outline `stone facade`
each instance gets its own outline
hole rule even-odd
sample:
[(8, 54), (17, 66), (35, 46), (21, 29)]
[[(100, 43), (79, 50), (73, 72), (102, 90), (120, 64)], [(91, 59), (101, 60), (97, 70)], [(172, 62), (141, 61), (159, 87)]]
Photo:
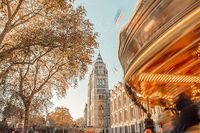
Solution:
[[(114, 133), (140, 133), (144, 132), (144, 119), (146, 118), (146, 114), (139, 108), (135, 105), (134, 104), (131, 100), (126, 94), (125, 90), (122, 84), (120, 82), (118, 85), (114, 87), (114, 88), (111, 92), (110, 96), (111, 114), (111, 132)], [(158, 116), (161, 112), (161, 108), (159, 107), (153, 107), (155, 108), (151, 108), (152, 119), (156, 122), (158, 118)]]
[(109, 105), (110, 99), (110, 94), (108, 88), (108, 72), (106, 66), (103, 61), (101, 55), (99, 54), (94, 64), (92, 72), (89, 79), (88, 88), (88, 93), (87, 110), (85, 116), (88, 118), (86, 119), (87, 125), (88, 127), (92, 127), (98, 129), (99, 132), (108, 132), (110, 127), (110, 103)]
[(87, 104), (85, 104), (84, 113), (84, 118), (83, 116), (84, 120), (84, 127), (88, 126), (87, 125)]

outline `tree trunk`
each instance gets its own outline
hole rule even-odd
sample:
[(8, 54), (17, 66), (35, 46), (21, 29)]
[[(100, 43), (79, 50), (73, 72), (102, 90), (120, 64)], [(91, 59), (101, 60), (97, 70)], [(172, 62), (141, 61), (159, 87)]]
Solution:
[(29, 124), (29, 110), (30, 104), (26, 104), (28, 105), (25, 105), (25, 111), (24, 124), (24, 133), (27, 133), (28, 128)]

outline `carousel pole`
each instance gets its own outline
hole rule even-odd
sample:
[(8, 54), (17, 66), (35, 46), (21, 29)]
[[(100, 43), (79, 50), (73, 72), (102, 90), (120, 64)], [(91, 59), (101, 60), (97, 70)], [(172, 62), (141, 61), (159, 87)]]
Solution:
[(149, 97), (147, 97), (147, 113), (150, 113), (150, 108), (149, 101)]

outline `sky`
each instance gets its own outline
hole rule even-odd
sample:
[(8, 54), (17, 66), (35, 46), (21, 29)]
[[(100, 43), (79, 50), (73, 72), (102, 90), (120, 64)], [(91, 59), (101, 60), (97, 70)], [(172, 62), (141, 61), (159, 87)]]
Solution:
[[(99, 33), (99, 37), (96, 39), (99, 44), (99, 48), (93, 58), (93, 62), (96, 59), (99, 51), (108, 70), (108, 77), (109, 89), (112, 89), (118, 82), (122, 80), (123, 76), (123, 71), (119, 62), (117, 53), (118, 49), (118, 33), (125, 23), (126, 24), (133, 14), (134, 9), (136, 5), (137, 0), (75, 0), (74, 6), (83, 5), (87, 12), (86, 18), (90, 20), (94, 25), (94, 31)], [(52, 101), (55, 105), (49, 110), (51, 111), (55, 109), (55, 107), (59, 107), (63, 106), (68, 108), (74, 120), (83, 116), (84, 109), (87, 102), (87, 96), (89, 76), (92, 70), (92, 66), (90, 66), (88, 72), (83, 80), (78, 83), (79, 84), (77, 88), (70, 88), (67, 92), (67, 96), (64, 98), (59, 98), (53, 97)], [(114, 20), (119, 10), (121, 10), (123, 14), (123, 18), (116, 24)], [(117, 72), (115, 71), (115, 67), (119, 71)]]

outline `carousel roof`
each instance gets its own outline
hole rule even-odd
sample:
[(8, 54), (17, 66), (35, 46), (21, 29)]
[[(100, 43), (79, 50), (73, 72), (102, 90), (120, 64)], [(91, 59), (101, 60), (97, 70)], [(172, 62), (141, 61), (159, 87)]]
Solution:
[(167, 1), (150, 0), (139, 4), (130, 22), (119, 34), (120, 40), (118, 55), (125, 72), (124, 81), (130, 85), (137, 93), (141, 94), (144, 99), (148, 97), (153, 101), (164, 99), (171, 101), (179, 94), (183, 92), (188, 91), (195, 100), (200, 100), (200, 29), (200, 1), (193, 0), (189, 1), (176, 0), (172, 1)]

